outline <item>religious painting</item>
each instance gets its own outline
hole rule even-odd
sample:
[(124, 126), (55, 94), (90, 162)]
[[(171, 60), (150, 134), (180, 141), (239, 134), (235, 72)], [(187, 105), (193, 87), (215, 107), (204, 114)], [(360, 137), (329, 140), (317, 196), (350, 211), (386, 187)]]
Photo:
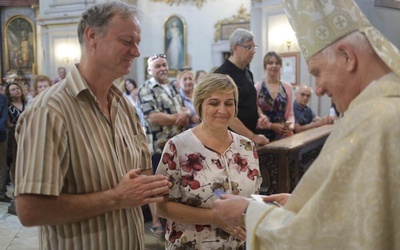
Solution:
[(187, 62), (186, 57), (186, 24), (183, 19), (176, 15), (172, 15), (165, 21), (164, 26), (164, 45), (165, 53), (171, 75), (175, 76), (177, 71), (185, 66)]
[(6, 22), (4, 31), (5, 61), (5, 66), (7, 71), (13, 72), (17, 72), (19, 71), (23, 73), (33, 72), (35, 68), (36, 56), (35, 32), (33, 23), (27, 16), (17, 15), (12, 17)]
[(291, 53), (281, 53), (282, 61), (281, 76), (281, 80), (290, 83), (294, 86), (298, 85), (299, 77), (299, 56), (300, 58), (299, 52), (295, 52)]

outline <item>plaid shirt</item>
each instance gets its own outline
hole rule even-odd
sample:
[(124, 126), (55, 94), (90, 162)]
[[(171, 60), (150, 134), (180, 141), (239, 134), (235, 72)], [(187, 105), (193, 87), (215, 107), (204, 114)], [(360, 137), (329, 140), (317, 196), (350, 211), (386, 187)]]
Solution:
[(145, 122), (147, 140), (150, 148), (151, 154), (161, 153), (163, 148), (161, 148), (156, 144), (162, 144), (170, 138), (183, 131), (184, 128), (173, 125), (162, 126), (149, 122), (148, 115), (155, 112), (163, 112), (169, 114), (174, 114), (180, 112), (183, 105), (182, 97), (172, 84), (168, 83), (168, 86), (171, 92), (171, 97), (167, 92), (154, 78), (152, 78), (145, 82), (139, 90), (138, 95), (138, 106), (142, 111), (144, 116)]

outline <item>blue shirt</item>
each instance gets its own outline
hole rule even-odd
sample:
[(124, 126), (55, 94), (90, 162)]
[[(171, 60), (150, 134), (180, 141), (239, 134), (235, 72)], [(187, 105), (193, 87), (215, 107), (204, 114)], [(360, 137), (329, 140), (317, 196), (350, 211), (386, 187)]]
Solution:
[(302, 126), (311, 123), (316, 116), (314, 112), (307, 106), (303, 108), (296, 102), (298, 101), (294, 101), (293, 106), (294, 110), (295, 122), (296, 124), (300, 124)]

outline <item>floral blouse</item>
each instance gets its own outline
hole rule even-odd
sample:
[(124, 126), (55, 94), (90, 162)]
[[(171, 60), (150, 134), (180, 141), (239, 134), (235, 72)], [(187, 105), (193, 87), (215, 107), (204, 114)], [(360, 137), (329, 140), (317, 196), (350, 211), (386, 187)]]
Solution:
[[(160, 162), (156, 173), (168, 176), (173, 184), (168, 195), (177, 202), (190, 206), (211, 209), (213, 201), (218, 198), (213, 193), (219, 189), (225, 193), (247, 197), (259, 191), (262, 180), (260, 173), (257, 151), (252, 141), (231, 131), (233, 140), (228, 149), (221, 155), (205, 146), (201, 142), (193, 133), (191, 128), (169, 140), (164, 148)], [(166, 249), (243, 249), (245, 243), (214, 225), (199, 225), (179, 223), (171, 220), (167, 220), (166, 231)]]

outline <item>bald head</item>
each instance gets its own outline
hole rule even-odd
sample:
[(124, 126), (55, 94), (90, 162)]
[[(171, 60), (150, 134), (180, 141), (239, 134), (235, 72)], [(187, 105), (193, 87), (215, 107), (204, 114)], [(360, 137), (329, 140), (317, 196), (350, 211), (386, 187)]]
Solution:
[(310, 86), (302, 84), (296, 87), (296, 100), (299, 105), (304, 108), (308, 103), (310, 99), (312, 92), (313, 92)]

